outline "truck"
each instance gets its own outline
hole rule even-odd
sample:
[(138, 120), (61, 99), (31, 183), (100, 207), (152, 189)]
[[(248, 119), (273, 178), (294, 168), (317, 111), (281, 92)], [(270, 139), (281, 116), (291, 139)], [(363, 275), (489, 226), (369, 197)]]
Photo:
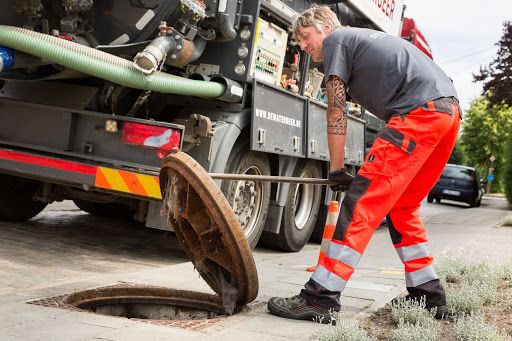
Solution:
[[(326, 99), (321, 65), (314, 63), (294, 42), (288, 29), (297, 13), (311, 5), (312, 1), (262, 0), (129, 0), (10, 0), (0, 3), (0, 219), (14, 221), (29, 220), (54, 201), (73, 200), (80, 209), (95, 215), (133, 219), (153, 228), (173, 230), (160, 214), (162, 199), (157, 179), (162, 159), (176, 147), (191, 156), (210, 173), (266, 175), (321, 178), (327, 176), (329, 157), (326, 132)], [(260, 182), (241, 180), (216, 180), (236, 215), (251, 247), (259, 242), (284, 251), (298, 251), (314, 236), (321, 234), (332, 193), (329, 188), (316, 185)], [(373, 28), (399, 37), (403, 11), (403, 0), (363, 0), (327, 1), (314, 2), (331, 6), (344, 25)], [(347, 106), (349, 117), (345, 160), (346, 166), (353, 174), (362, 165), (369, 142), (383, 123), (349, 100)]]

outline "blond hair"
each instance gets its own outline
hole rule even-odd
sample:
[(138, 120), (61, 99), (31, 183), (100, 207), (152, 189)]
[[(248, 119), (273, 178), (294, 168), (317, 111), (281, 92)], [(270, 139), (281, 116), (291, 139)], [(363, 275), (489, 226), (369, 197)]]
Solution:
[(291, 26), (291, 30), (294, 41), (297, 32), (300, 27), (305, 27), (314, 26), (318, 32), (322, 32), (326, 25), (330, 26), (333, 30), (342, 27), (342, 26), (335, 14), (329, 7), (324, 5), (322, 6), (313, 4), (310, 8), (306, 9), (297, 16)]

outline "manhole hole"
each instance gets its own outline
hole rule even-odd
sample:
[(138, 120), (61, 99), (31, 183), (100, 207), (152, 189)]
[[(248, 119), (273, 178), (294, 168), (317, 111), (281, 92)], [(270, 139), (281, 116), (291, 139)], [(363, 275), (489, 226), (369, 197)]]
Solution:
[(86, 311), (98, 314), (142, 320), (162, 320), (166, 321), (183, 320), (203, 320), (226, 316), (226, 312), (224, 308), (220, 297), (204, 293), (185, 291), (161, 287), (113, 286), (87, 290), (70, 294), (63, 300), (64, 304)]

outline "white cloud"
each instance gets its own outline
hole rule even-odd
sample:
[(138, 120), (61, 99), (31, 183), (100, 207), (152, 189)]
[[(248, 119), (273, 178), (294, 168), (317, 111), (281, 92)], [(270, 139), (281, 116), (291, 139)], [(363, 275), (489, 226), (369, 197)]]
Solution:
[[(477, 73), (481, 65), (488, 65), (496, 55), (497, 47), (492, 48), (502, 36), (503, 24), (506, 20), (512, 20), (512, 0), (406, 0), (406, 8), (405, 16), (413, 18), (425, 36), (433, 51), (434, 59), (453, 80), (459, 94), (463, 108), (467, 109), (472, 99), (480, 95), (482, 87), (480, 83), (473, 83), (472, 73)], [(468, 57), (449, 63), (442, 63), (463, 56)]]

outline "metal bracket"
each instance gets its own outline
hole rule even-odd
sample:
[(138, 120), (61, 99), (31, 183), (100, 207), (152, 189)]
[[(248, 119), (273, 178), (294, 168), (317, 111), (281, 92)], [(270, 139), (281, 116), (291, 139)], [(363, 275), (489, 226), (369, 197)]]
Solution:
[(264, 129), (260, 128), (259, 130), (258, 128), (258, 143), (263, 146), (266, 142), (266, 129)]

